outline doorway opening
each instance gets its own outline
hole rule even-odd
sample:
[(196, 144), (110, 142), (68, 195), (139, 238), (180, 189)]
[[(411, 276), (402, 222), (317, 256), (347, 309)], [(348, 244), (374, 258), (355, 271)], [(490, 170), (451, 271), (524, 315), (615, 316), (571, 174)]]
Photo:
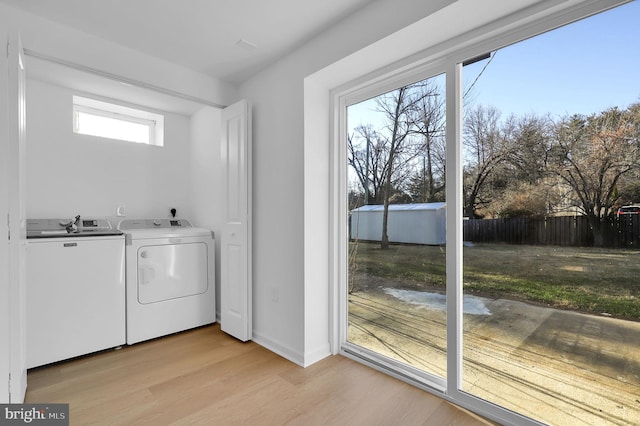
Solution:
[[(640, 41), (640, 34), (628, 20), (640, 14), (638, 3), (631, 3), (508, 46), (496, 45), (482, 53), (469, 49), (438, 62), (441, 70), (385, 90), (350, 93), (344, 100), (345, 207), (346, 239), (343, 349), (410, 381), (445, 392), (453, 400), (515, 422), (564, 424), (571, 418), (599, 424), (627, 424), (640, 416), (640, 406), (633, 398), (640, 393), (640, 352), (628, 343), (640, 340), (640, 289), (633, 279), (640, 271), (633, 261), (639, 253), (640, 224), (632, 207), (640, 202), (636, 183), (640, 174), (640, 67), (619, 63)], [(445, 241), (425, 241), (424, 233), (445, 227)], [(428, 108), (417, 107), (425, 86), (440, 88), (430, 94)], [(448, 211), (442, 224), (436, 211)], [(588, 383), (599, 383), (598, 392)]]

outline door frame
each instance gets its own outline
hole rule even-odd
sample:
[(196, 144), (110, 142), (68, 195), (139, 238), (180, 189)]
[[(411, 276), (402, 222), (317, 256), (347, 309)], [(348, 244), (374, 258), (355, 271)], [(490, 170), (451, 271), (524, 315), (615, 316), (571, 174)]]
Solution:
[(3, 267), (0, 279), (0, 294), (3, 306), (0, 312), (7, 312), (1, 320), (0, 337), (7, 345), (3, 345), (3, 351), (0, 357), (0, 374), (8, 379), (7, 394), (0, 394), (0, 400), (12, 403), (22, 403), (26, 394), (27, 380), (26, 357), (26, 304), (25, 300), (26, 250), (26, 199), (25, 195), (26, 111), (25, 75), (22, 44), (18, 33), (14, 31), (3, 32), (7, 55), (0, 62), (0, 92), (7, 95), (1, 97), (8, 101), (0, 107), (0, 129), (7, 129), (1, 140), (2, 166), (3, 174), (0, 185), (2, 223), (0, 227), (3, 237), (0, 263)]
[[(329, 176), (331, 199), (329, 229), (329, 274), (333, 279), (330, 285), (330, 299), (333, 305), (330, 309), (330, 340), (333, 352), (342, 354), (494, 420), (507, 424), (541, 425), (541, 423), (461, 391), (462, 369), (462, 188), (461, 68), (464, 61), (623, 4), (628, 1), (600, 0), (570, 5), (564, 10), (555, 10), (551, 2), (545, 1), (442, 44), (374, 71), (366, 73), (361, 77), (335, 85), (333, 90), (329, 89), (330, 117), (332, 121), (330, 133)], [(392, 363), (381, 362), (380, 358), (369, 358), (365, 352), (356, 353), (346, 344), (347, 310), (347, 266), (346, 163), (346, 107), (357, 100), (378, 95), (412, 81), (418, 81), (429, 70), (441, 67), (446, 71), (447, 106), (447, 242), (450, 246), (446, 263), (447, 299), (447, 379), (444, 387), (421, 380), (408, 369), (395, 369)], [(523, 25), (514, 25), (520, 21)]]
[[(2, 240), (0, 247), (0, 312), (2, 316), (0, 320), (0, 342), (9, 342), (11, 337), (10, 324), (12, 312), (10, 308), (9, 250), (9, 190), (8, 159), (9, 143), (7, 102), (0, 102), (0, 128), (3, 132), (0, 136), (0, 233)], [(10, 374), (11, 346), (3, 344), (0, 348), (0, 385), (3, 389), (0, 395), (0, 403), (8, 403), (10, 399)], [(0, 55), (0, 99), (8, 99), (8, 59), (6, 55)], [(4, 28), (0, 28), (0, 43), (5, 47), (8, 42), (8, 34)]]

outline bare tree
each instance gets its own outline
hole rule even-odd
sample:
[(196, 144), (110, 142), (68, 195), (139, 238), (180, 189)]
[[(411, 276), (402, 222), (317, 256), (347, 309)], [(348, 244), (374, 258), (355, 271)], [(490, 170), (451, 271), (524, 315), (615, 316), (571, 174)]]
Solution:
[(492, 188), (489, 184), (493, 181), (494, 185), (506, 186), (504, 182), (500, 182), (501, 174), (497, 172), (506, 166), (506, 160), (511, 153), (512, 146), (509, 139), (500, 128), (500, 113), (495, 107), (484, 107), (480, 105), (468, 112), (464, 124), (464, 138), (463, 142), (466, 149), (465, 155), (466, 159), (465, 174), (465, 215), (472, 218), (477, 217), (477, 210), (479, 205), (490, 202), (491, 196), (483, 200), (482, 195), (490, 194)]
[(381, 196), (383, 177), (385, 175), (388, 161), (388, 141), (370, 125), (361, 125), (356, 128), (354, 134), (348, 135), (347, 141), (348, 149), (348, 162), (355, 172), (364, 194), (364, 204), (378, 204)]
[(386, 250), (389, 246), (388, 227), (388, 219), (389, 205), (392, 193), (392, 177), (396, 168), (406, 166), (417, 154), (415, 142), (411, 137), (414, 124), (414, 112), (419, 102), (426, 96), (422, 88), (427, 83), (423, 81), (411, 85), (405, 86), (379, 96), (376, 99), (377, 109), (384, 114), (390, 143), (388, 165), (384, 179), (383, 194), (383, 215), (381, 248)]
[(419, 148), (422, 160), (418, 167), (418, 171), (411, 180), (413, 198), (417, 198), (422, 202), (430, 202), (443, 200), (446, 155), (445, 144), (445, 130), (446, 120), (445, 99), (440, 88), (427, 79), (424, 85), (419, 88), (422, 93), (418, 98), (414, 109), (414, 127), (413, 134), (418, 135), (420, 143)]
[(623, 177), (638, 169), (640, 157), (638, 142), (638, 117), (634, 117), (633, 109), (623, 111), (613, 108), (599, 114), (586, 117), (575, 115), (558, 123), (556, 129), (553, 156), (554, 162), (552, 170), (573, 191), (574, 203), (588, 219), (594, 235), (594, 246), (604, 246), (604, 231), (605, 219), (612, 213), (619, 194), (618, 187)]
[(521, 117), (511, 115), (502, 127), (506, 138), (511, 140), (510, 144), (514, 148), (509, 150), (508, 162), (513, 168), (514, 180), (518, 182), (525, 182), (534, 186), (544, 179), (547, 172), (547, 163), (551, 146), (553, 126), (554, 124), (550, 118), (533, 114), (528, 114)]
[[(410, 179), (422, 167), (430, 198), (433, 198), (444, 189), (444, 164), (445, 160), (444, 145), (444, 99), (440, 97), (438, 88), (429, 79), (408, 85), (378, 96), (374, 99), (379, 119), (374, 123), (358, 126), (348, 137), (348, 162), (363, 189), (365, 202), (369, 204), (375, 203), (384, 205), (383, 212), (381, 248), (388, 248), (388, 218), (389, 204), (395, 202), (408, 202), (412, 200), (410, 193), (411, 184)], [(416, 159), (423, 159), (421, 165)]]
[(553, 124), (550, 118), (531, 114), (520, 116), (510, 115), (500, 126), (502, 135), (508, 146), (507, 155), (496, 171), (502, 186), (499, 191), (495, 191), (485, 208), (493, 217), (544, 216), (550, 212), (558, 201), (558, 194), (554, 187), (555, 181), (548, 178), (547, 164), (551, 145)]

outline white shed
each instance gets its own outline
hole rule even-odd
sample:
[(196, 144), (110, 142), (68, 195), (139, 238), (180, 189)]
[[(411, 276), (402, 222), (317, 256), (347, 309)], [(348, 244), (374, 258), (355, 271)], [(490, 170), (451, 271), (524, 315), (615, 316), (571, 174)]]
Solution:
[[(403, 204), (389, 204), (388, 230), (389, 242), (434, 245), (445, 244), (446, 220), (446, 203), (442, 202), (435, 203)], [(352, 210), (350, 221), (350, 238), (371, 241), (381, 241), (382, 233), (382, 226), (384, 205), (368, 205)]]

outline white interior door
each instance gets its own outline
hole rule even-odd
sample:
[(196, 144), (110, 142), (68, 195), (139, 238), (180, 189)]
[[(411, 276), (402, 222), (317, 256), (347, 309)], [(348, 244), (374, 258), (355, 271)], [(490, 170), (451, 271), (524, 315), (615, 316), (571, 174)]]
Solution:
[(223, 166), (223, 184), (224, 220), (220, 237), (221, 251), (221, 330), (245, 342), (252, 338), (252, 275), (251, 190), (251, 111), (249, 103), (244, 100), (223, 109), (222, 116), (221, 162)]
[[(7, 101), (0, 111), (2, 123), (2, 171), (0, 191), (2, 197), (2, 237), (4, 246), (0, 254), (1, 259), (0, 292), (2, 307), (2, 326), (0, 330), (1, 341), (9, 343), (0, 345), (9, 353), (1, 355), (3, 378), (8, 364), (9, 385), (2, 389), (8, 389), (7, 402), (22, 403), (26, 392), (26, 318), (25, 313), (26, 231), (25, 178), (26, 122), (25, 76), (22, 45), (16, 33), (10, 32), (5, 38), (6, 56), (1, 66), (1, 76), (4, 95), (0, 98)], [(5, 399), (5, 393), (0, 393), (1, 399)]]

